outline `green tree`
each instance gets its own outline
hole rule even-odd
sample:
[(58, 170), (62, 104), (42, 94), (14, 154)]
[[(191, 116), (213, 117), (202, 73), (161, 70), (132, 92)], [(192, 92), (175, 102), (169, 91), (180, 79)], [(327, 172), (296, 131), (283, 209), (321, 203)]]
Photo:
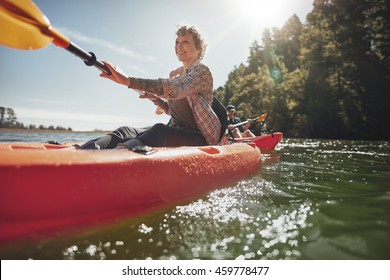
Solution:
[(0, 107), (0, 127), (4, 127), (5, 123), (5, 116), (6, 108), (4, 107)]
[[(326, 126), (314, 119), (316, 124), (324, 128), (323, 133), (331, 137), (353, 138), (386, 137), (383, 133), (383, 117), (385, 110), (384, 105), (388, 100), (388, 94), (383, 93), (389, 90), (389, 79), (383, 75), (383, 69), (373, 55), (374, 51), (372, 36), (370, 36), (373, 32), (370, 28), (368, 13), (374, 7), (378, 8), (377, 3), (353, 0), (345, 1), (337, 0), (333, 1), (318, 0), (314, 2), (314, 8), (307, 18), (310, 29), (306, 30), (305, 34), (311, 34), (314, 40), (303, 40), (304, 47), (303, 54), (304, 65), (309, 71), (311, 75), (309, 80), (312, 85), (322, 89), (322, 93), (309, 101), (319, 101), (309, 104), (308, 108), (313, 109), (318, 102), (331, 101), (326, 103), (328, 114), (325, 119), (330, 123)], [(318, 131), (314, 130), (315, 135), (323, 136)], [(307, 90), (312, 92), (314, 88), (309, 86)], [(316, 118), (312, 114), (310, 118)]]
[(276, 55), (280, 57), (288, 71), (288, 72), (292, 72), (300, 67), (298, 56), (299, 57), (301, 45), (300, 38), (304, 27), (297, 15), (293, 15), (280, 30), (276, 28), (273, 29), (273, 42), (275, 46), (275, 51)]
[(13, 109), (11, 108), (6, 108), (7, 119), (6, 117), (7, 128), (8, 127), (16, 127), (17, 125), (18, 124), (16, 115)]

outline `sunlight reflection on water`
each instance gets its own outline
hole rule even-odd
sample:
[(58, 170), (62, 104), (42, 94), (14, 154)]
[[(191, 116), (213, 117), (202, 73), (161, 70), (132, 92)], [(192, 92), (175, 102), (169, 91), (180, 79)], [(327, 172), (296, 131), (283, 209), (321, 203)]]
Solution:
[[(197, 221), (196, 223), (191, 223), (181, 228), (180, 232), (182, 237), (191, 248), (192, 258), (205, 258), (218, 259), (222, 258), (235, 259), (293, 259), (299, 257), (301, 254), (298, 248), (299, 242), (306, 237), (300, 236), (300, 229), (308, 227), (307, 218), (312, 212), (310, 204), (305, 202), (301, 204), (294, 204), (290, 207), (286, 207), (283, 211), (279, 209), (273, 209), (272, 202), (264, 195), (273, 192), (278, 193), (275, 186), (270, 182), (258, 178), (255, 180), (242, 181), (234, 187), (215, 191), (209, 194), (207, 199), (201, 199), (187, 205), (177, 207), (173, 214), (167, 217), (166, 225), (171, 224), (171, 219), (176, 219), (178, 215), (180, 219)], [(202, 226), (199, 221), (205, 221), (212, 222), (212, 227), (208, 224), (209, 231), (202, 235), (197, 234)], [(196, 239), (187, 238), (196, 235)], [(266, 207), (270, 211), (265, 211)]]

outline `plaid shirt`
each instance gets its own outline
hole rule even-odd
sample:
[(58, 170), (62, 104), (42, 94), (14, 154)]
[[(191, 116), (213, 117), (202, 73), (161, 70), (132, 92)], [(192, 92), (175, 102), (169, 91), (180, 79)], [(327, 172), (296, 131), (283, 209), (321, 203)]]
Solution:
[(221, 123), (211, 107), (213, 99), (213, 95), (212, 91), (213, 87), (213, 80), (212, 75), (208, 67), (198, 61), (185, 70), (185, 74), (183, 67), (181, 67), (171, 72), (169, 79), (162, 79), (163, 87), (163, 94), (159, 96), (165, 99), (177, 99), (186, 98), (192, 110), (196, 124), (209, 145), (214, 145), (218, 143), (221, 129)]

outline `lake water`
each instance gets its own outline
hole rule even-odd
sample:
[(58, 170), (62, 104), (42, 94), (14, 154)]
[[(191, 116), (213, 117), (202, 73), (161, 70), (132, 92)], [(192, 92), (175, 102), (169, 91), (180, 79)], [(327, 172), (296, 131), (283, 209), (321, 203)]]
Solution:
[[(273, 154), (263, 154), (263, 164), (256, 174), (186, 203), (119, 222), (105, 227), (81, 232), (76, 235), (32, 242), (19, 242), (4, 244), (0, 247), (0, 259), (210, 259), (319, 259), (390, 259), (390, 142), (295, 139), (284, 139)], [(0, 133), (0, 141), (41, 141), (56, 140), (62, 142), (83, 142), (102, 133), (22, 133)]]

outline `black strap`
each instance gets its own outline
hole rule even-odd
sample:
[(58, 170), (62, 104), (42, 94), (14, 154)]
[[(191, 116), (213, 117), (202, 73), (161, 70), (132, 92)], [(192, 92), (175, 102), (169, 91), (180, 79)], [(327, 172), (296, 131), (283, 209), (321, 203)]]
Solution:
[(97, 59), (94, 53), (93, 52), (89, 52), (89, 53), (91, 56), (88, 60), (84, 60), (84, 63), (88, 66), (92, 66), (96, 63)]
[(219, 119), (221, 124), (221, 130), (220, 134), (219, 141), (222, 139), (225, 134), (227, 127), (228, 129), (228, 124), (227, 113), (226, 109), (222, 103), (214, 96), (213, 97), (212, 108), (215, 113)]
[(227, 131), (228, 129), (228, 133), (230, 137), (231, 137), (233, 142), (235, 141), (235, 138), (232, 132), (233, 131), (228, 128)]

